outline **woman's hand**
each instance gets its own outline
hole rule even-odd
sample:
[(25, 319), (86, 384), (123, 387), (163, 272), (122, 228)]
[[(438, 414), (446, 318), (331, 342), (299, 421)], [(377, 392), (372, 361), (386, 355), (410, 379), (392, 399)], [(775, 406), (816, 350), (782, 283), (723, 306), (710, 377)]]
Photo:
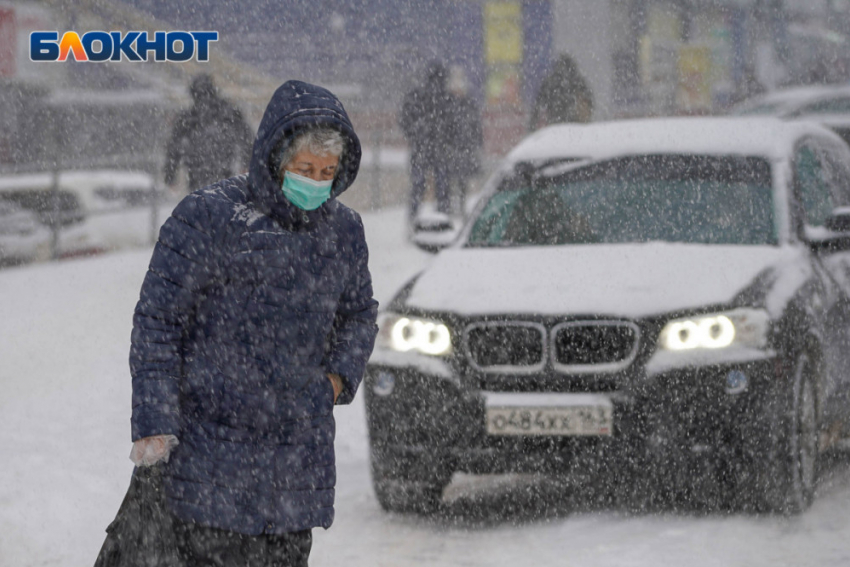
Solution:
[(137, 466), (151, 466), (160, 462), (168, 462), (172, 449), (178, 445), (179, 441), (175, 435), (160, 435), (143, 438), (135, 441), (130, 454), (130, 459)]
[(334, 404), (336, 403), (337, 399), (344, 388), (344, 384), (342, 379), (339, 375), (335, 374), (328, 373), (327, 376), (331, 382), (333, 386), (334, 396)]

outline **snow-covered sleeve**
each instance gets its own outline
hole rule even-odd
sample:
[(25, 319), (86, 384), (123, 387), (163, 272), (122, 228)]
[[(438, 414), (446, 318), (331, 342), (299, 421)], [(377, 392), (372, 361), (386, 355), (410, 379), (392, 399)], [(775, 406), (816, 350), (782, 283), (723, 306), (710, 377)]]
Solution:
[(376, 324), (378, 303), (373, 297), (371, 277), (368, 267), (368, 252), (362, 223), (358, 217), (357, 229), (353, 244), (354, 254), (350, 276), (342, 295), (336, 314), (332, 336), (332, 343), (325, 358), (325, 368), (328, 372), (340, 375), (343, 379), (344, 387), (337, 400), (337, 404), (347, 404), (352, 402), (364, 374), (366, 362), (371, 355), (378, 329)]
[(192, 320), (195, 306), (200, 294), (216, 275), (216, 243), (213, 237), (211, 216), (203, 196), (194, 192), (181, 201), (161, 229), (134, 313), (131, 341), (130, 364), (132, 379), (132, 441), (154, 435), (179, 433), (179, 399), (183, 337)]

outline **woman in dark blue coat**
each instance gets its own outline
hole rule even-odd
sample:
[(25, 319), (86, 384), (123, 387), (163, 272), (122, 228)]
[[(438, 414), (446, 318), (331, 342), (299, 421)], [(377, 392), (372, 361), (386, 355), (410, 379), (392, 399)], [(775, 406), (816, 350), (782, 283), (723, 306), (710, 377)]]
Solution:
[(212, 557), (229, 557), (233, 564), (306, 565), (313, 527), (332, 524), (335, 477), (333, 404), (352, 402), (375, 340), (377, 303), (373, 298), (363, 226), (359, 215), (335, 199), (355, 181), (361, 154), (359, 142), (341, 102), (325, 88), (291, 80), (274, 92), (255, 139), (248, 175), (226, 179), (192, 193), (180, 203), (163, 226), (135, 309), (130, 360), (133, 380), (132, 457), (137, 464), (162, 463), (168, 505), (176, 519), (182, 548), (190, 565), (216, 565)]

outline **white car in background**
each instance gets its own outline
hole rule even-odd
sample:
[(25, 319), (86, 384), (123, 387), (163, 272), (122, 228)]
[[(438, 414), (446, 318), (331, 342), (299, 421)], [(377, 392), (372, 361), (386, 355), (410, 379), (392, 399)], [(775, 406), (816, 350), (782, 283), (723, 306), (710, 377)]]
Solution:
[(33, 212), (23, 208), (14, 202), (0, 198), (0, 266), (6, 266), (35, 261), (44, 260), (50, 258), (51, 234), (49, 229), (39, 221), (38, 216)]
[(60, 187), (74, 193), (79, 198), (84, 209), (90, 214), (117, 211), (150, 206), (151, 200), (160, 197), (153, 177), (149, 174), (142, 172), (115, 170), (93, 170), (89, 171), (68, 171), (60, 174)]
[(64, 257), (88, 254), (103, 251), (150, 244), (153, 227), (160, 219), (151, 218), (152, 203), (162, 197), (154, 178), (147, 173), (119, 170), (79, 170), (60, 172), (55, 182), (51, 172), (3, 175), (0, 179), (0, 196), (37, 214), (43, 225), (58, 227), (58, 256)]
[(731, 110), (731, 114), (737, 116), (772, 116), (784, 119), (808, 120), (820, 123), (832, 129), (850, 144), (850, 85), (818, 85), (780, 89), (753, 97), (737, 105)]

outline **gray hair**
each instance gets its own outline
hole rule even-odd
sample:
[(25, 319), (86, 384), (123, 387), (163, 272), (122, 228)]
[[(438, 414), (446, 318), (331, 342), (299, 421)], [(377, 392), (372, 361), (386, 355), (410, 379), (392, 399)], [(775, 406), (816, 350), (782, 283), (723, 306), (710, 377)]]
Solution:
[(286, 168), (298, 152), (305, 150), (322, 157), (330, 155), (338, 157), (341, 157), (345, 148), (345, 141), (343, 135), (338, 131), (332, 128), (326, 127), (318, 127), (309, 129), (297, 135), (292, 142), (282, 152), (279, 164), (280, 169)]

